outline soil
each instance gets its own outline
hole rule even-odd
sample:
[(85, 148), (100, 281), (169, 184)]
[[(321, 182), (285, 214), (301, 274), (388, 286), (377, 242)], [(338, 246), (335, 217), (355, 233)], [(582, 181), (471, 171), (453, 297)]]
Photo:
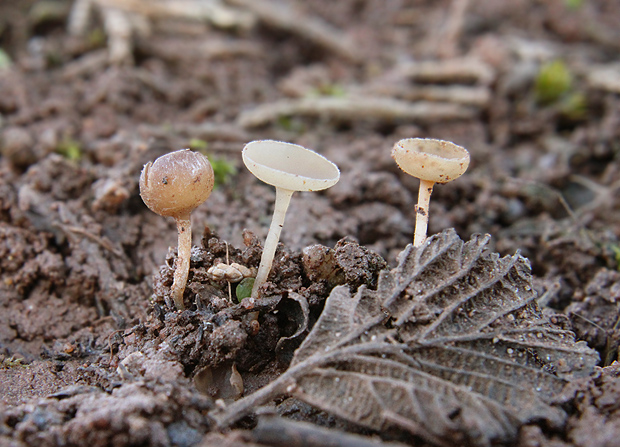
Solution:
[[(616, 363), (620, 341), (620, 82), (620, 4), (603, 0), (520, 0), (508, 2), (343, 0), (287, 0), (285, 8), (275, 2), (209, 1), (219, 13), (192, 19), (161, 13), (152, 5), (112, 20), (113, 1), (29, 1), (0, 3), (0, 445), (130, 446), (289, 445), (268, 435), (284, 427), (247, 418), (231, 430), (217, 431), (208, 412), (260, 388), (286, 369), (293, 352), (319, 316), (326, 298), (336, 285), (375, 287), (380, 270), (397, 265), (397, 255), (412, 241), (418, 181), (401, 172), (389, 154), (394, 143), (402, 138), (426, 137), (452, 141), (470, 150), (472, 161), (467, 173), (452, 183), (436, 186), (431, 201), (429, 234), (453, 227), (465, 241), (474, 233), (491, 233), (493, 249), (503, 255), (519, 252), (530, 260), (541, 308), (566, 316), (566, 324), (601, 355), (601, 364), (592, 376), (572, 383), (574, 398), (565, 406), (569, 421), (560, 429), (535, 422), (522, 426), (512, 446), (612, 446), (620, 435), (620, 366)], [(293, 195), (272, 273), (258, 301), (238, 300), (236, 284), (210, 278), (208, 269), (219, 262), (258, 267), (276, 192), (250, 174), (241, 161), (242, 145), (257, 138), (289, 141), (314, 149), (340, 166), (341, 180), (331, 190)], [(176, 311), (168, 298), (176, 254), (176, 225), (148, 210), (139, 196), (138, 179), (144, 163), (184, 146), (207, 153), (218, 175), (212, 196), (192, 213), (194, 244), (184, 312)], [(339, 445), (378, 445), (395, 441), (389, 434), (366, 431), (292, 399), (282, 399), (274, 408), (292, 419), (334, 429)], [(422, 440), (400, 438), (396, 441), (420, 446)], [(91, 19), (77, 20), (84, 11)]]

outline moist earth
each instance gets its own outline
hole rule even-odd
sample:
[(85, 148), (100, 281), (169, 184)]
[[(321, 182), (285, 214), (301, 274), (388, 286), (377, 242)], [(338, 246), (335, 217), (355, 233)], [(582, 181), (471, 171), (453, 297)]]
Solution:
[[(617, 192), (620, 185), (620, 30), (620, 5), (603, 0), (520, 0), (511, 2), (340, 0), (239, 2), (202, 2), (213, 7), (174, 13), (154, 6), (171, 2), (135, 2), (132, 10), (117, 9), (112, 0), (0, 2), (0, 445), (134, 446), (287, 445), (272, 434), (290, 428), (270, 418), (247, 417), (229, 431), (217, 431), (208, 413), (264, 386), (286, 370), (294, 352), (317, 319), (331, 290), (338, 285), (375, 288), (380, 271), (396, 266), (399, 253), (412, 241), (418, 181), (400, 171), (389, 153), (400, 138), (425, 137), (450, 140), (471, 151), (469, 172), (450, 184), (436, 186), (431, 201), (429, 234), (453, 227), (464, 240), (477, 233), (491, 233), (491, 249), (503, 255), (519, 252), (530, 260), (540, 307), (599, 352), (602, 361), (592, 376), (571, 382), (563, 407), (569, 418), (562, 428), (535, 421), (520, 427), (512, 446), (612, 446), (620, 435), (620, 370), (617, 361), (620, 338), (620, 209)], [(242, 145), (257, 138), (290, 141), (316, 150), (340, 166), (341, 180), (328, 191), (293, 195), (272, 272), (257, 301), (247, 298), (237, 284), (209, 277), (208, 268), (219, 263), (258, 267), (276, 192), (252, 176), (241, 163)], [(176, 252), (176, 224), (149, 211), (139, 197), (138, 181), (142, 165), (170, 151), (187, 147), (206, 153), (215, 169), (217, 186), (209, 199), (192, 213), (194, 244), (183, 313), (168, 301)], [(293, 399), (280, 399), (270, 410), (299, 423), (312, 423), (315, 437), (326, 426), (338, 445), (425, 444), (397, 433), (368, 431)]]

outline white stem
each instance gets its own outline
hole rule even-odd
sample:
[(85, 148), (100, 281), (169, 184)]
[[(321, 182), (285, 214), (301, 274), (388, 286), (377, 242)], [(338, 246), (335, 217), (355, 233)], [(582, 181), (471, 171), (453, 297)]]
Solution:
[(178, 233), (178, 252), (173, 284), (171, 290), (171, 295), (178, 310), (185, 310), (183, 296), (187, 281), (190, 264), (191, 247), (192, 243), (191, 228), (191, 223), (189, 215), (176, 219)]
[(294, 191), (276, 187), (276, 197), (273, 216), (270, 228), (265, 242), (260, 264), (252, 291), (252, 297), (256, 299), (258, 292), (258, 288), (267, 280), (272, 264), (287, 210)]
[(422, 245), (425, 240), (427, 235), (429, 207), (430, 199), (435, 182), (421, 179), (418, 198), (418, 203), (416, 207), (416, 221), (413, 247), (418, 247)]

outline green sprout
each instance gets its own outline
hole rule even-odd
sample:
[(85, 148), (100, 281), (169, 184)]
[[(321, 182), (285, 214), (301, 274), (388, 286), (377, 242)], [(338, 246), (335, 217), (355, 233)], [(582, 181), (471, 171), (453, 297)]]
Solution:
[(194, 150), (198, 151), (203, 152), (207, 149), (208, 145), (207, 141), (197, 138), (192, 138), (189, 143), (189, 147)]
[(82, 157), (82, 148), (78, 142), (69, 137), (62, 140), (58, 145), (54, 151), (71, 161), (79, 161)]
[(102, 47), (106, 41), (106, 37), (104, 32), (101, 28), (97, 27), (90, 32), (87, 37), (87, 41), (90, 47), (97, 48)]
[(573, 120), (579, 120), (584, 118), (587, 112), (587, 103), (586, 96), (581, 92), (574, 92), (566, 96), (562, 101), (560, 105), (560, 109), (562, 114), (567, 118)]
[(620, 245), (616, 244), (611, 244), (609, 247), (613, 253), (615, 262), (616, 262), (616, 270), (620, 271)]
[(214, 172), (215, 179), (215, 183), (216, 187), (228, 184), (233, 176), (237, 174), (237, 169), (234, 164), (233, 164), (224, 158), (215, 157), (211, 157), (211, 162)]
[(279, 128), (285, 131), (294, 133), (299, 134), (303, 133), (305, 130), (305, 126), (302, 121), (297, 117), (283, 115), (278, 118), (276, 122)]
[(564, 0), (564, 2), (568, 9), (575, 10), (579, 9), (584, 3), (584, 0)]
[(537, 102), (541, 104), (550, 104), (557, 101), (571, 89), (573, 78), (572, 74), (565, 63), (561, 60), (554, 60), (543, 65), (540, 69), (535, 81), (535, 94)]
[(12, 63), (10, 56), (2, 49), (0, 47), (0, 71), (2, 71), (7, 69), (11, 67)]
[(23, 362), (23, 359), (19, 358), (16, 358), (12, 356), (7, 358), (3, 356), (2, 357), (0, 363), (0, 369), (9, 369), (19, 367), (24, 368), (28, 368), (28, 365)]
[(236, 287), (235, 291), (238, 302), (240, 302), (245, 298), (251, 297), (253, 286), (256, 278), (248, 277), (242, 280)]
[(308, 95), (310, 97), (328, 96), (331, 97), (342, 97), (346, 96), (346, 91), (341, 85), (337, 84), (323, 84), (311, 90)]
[(207, 153), (208, 143), (207, 141), (197, 138), (192, 138), (188, 144), (190, 148), (201, 153), (209, 158), (212, 167), (214, 172), (215, 188), (228, 184), (230, 181), (231, 177), (237, 174), (237, 169), (234, 164), (223, 158), (214, 156)]

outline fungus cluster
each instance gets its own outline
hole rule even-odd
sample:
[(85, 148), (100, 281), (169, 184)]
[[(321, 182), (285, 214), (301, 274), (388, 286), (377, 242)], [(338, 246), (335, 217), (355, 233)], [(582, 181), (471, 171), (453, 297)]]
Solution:
[[(178, 231), (178, 254), (171, 295), (177, 309), (184, 309), (183, 295), (188, 277), (191, 246), (191, 232), (190, 213), (208, 198), (214, 186), (214, 173), (209, 161), (204, 155), (186, 149), (167, 154), (144, 166), (140, 179), (140, 193), (146, 205), (157, 214), (172, 217), (176, 220)], [(260, 286), (265, 283), (270, 272), (288, 207), (294, 191), (318, 191), (331, 187), (339, 181), (340, 171), (336, 165), (316, 152), (295, 144), (271, 140), (250, 141), (242, 150), (242, 159), (248, 170), (260, 180), (276, 188), (276, 196), (272, 221), (266, 238), (260, 263), (251, 291), (251, 298), (258, 298)], [(416, 215), (414, 246), (419, 247), (426, 240), (430, 196), (435, 183), (447, 183), (461, 176), (468, 167), (470, 159), (468, 151), (450, 142), (432, 139), (411, 138), (401, 140), (393, 146), (392, 156), (400, 168), (407, 173), (420, 179), (420, 185)], [(252, 270), (238, 264), (220, 264), (211, 268), (208, 273), (211, 277), (236, 282), (240, 281), (246, 297)]]

